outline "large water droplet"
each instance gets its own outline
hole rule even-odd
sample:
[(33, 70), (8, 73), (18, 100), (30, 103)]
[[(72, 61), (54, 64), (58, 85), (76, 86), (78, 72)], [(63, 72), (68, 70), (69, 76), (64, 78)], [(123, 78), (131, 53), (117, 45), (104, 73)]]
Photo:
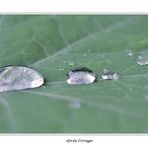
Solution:
[(72, 84), (87, 84), (92, 83), (96, 80), (96, 76), (95, 75), (90, 69), (86, 68), (76, 68), (78, 69), (74, 69), (69, 72), (68, 71), (67, 78), (67, 83)]
[(102, 72), (101, 78), (104, 80), (118, 80), (119, 78), (118, 74), (112, 70), (110, 69), (103, 69), (103, 74)]
[(148, 56), (146, 55), (141, 55), (139, 56), (138, 56), (137, 60), (137, 64), (142, 65), (147, 65), (148, 63)]
[(35, 88), (40, 86), (44, 83), (44, 79), (38, 72), (33, 69), (28, 67), (18, 66), (7, 66), (9, 67), (4, 67), (0, 68), (0, 92), (7, 91), (15, 90), (19, 90), (31, 88)]

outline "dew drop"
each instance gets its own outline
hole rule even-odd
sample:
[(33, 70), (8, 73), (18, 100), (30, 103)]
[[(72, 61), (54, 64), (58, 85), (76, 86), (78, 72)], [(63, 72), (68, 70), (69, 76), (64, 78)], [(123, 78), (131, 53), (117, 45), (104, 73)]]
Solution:
[(59, 68), (59, 71), (64, 71), (64, 68)]
[(148, 56), (146, 55), (141, 55), (139, 56), (138, 56), (137, 60), (137, 64), (142, 65), (147, 65), (148, 63)]
[(62, 66), (59, 66), (59, 71), (64, 71), (64, 67), (63, 69)]
[(0, 68), (0, 92), (6, 91), (17, 90), (21, 90), (31, 88), (35, 88), (40, 86), (44, 83), (44, 79), (38, 72), (31, 68), (22, 66), (6, 66), (8, 67), (4, 67)]
[(73, 62), (69, 61), (68, 60), (68, 65), (71, 66), (75, 65), (74, 64)]
[(78, 69), (74, 69), (68, 72), (67, 77), (67, 83), (70, 84), (86, 84), (93, 83), (96, 79), (96, 77), (94, 73), (90, 69), (86, 68), (76, 68)]
[(126, 52), (128, 56), (132, 56), (133, 54), (132, 49), (126, 49)]
[(101, 78), (104, 80), (118, 80), (119, 78), (118, 74), (112, 70), (110, 69), (103, 69), (103, 74), (102, 72)]

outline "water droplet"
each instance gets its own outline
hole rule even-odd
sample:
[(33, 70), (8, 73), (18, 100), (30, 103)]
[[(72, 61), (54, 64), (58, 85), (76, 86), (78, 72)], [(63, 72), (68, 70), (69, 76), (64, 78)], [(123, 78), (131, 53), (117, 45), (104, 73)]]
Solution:
[(7, 91), (16, 90), (20, 90), (24, 89), (33, 88), (41, 86), (44, 82), (44, 78), (36, 71), (33, 69), (28, 67), (18, 66), (7, 66), (9, 67), (4, 67), (0, 68), (0, 92)]
[(59, 71), (64, 71), (64, 68), (59, 68)]
[(64, 71), (64, 67), (63, 69), (62, 66), (59, 66), (59, 71)]
[(70, 84), (87, 84), (92, 83), (96, 80), (96, 76), (95, 75), (90, 69), (86, 68), (76, 68), (78, 69), (74, 69), (69, 72), (68, 71), (67, 78), (67, 83)]
[(68, 60), (68, 65), (71, 66), (75, 65), (74, 64), (73, 62), (69, 61)]
[(71, 102), (70, 100), (69, 107), (69, 108), (74, 109), (80, 109), (81, 105), (79, 101), (77, 100), (72, 100)]
[(138, 56), (137, 60), (137, 64), (142, 65), (147, 65), (148, 63), (148, 56), (146, 55), (141, 55), (139, 56)]
[(132, 56), (133, 54), (132, 49), (126, 49), (126, 52), (128, 56)]
[(104, 80), (118, 80), (119, 78), (118, 74), (112, 70), (110, 69), (103, 69), (103, 74), (102, 72), (101, 78)]

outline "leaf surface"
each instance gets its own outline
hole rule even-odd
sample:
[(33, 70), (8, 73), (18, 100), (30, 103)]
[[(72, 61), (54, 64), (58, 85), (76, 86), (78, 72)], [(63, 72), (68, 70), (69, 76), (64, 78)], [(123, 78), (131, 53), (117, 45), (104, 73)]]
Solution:
[[(56, 133), (85, 133), (116, 132), (148, 132), (148, 120), (147, 116), (148, 112), (148, 66), (141, 66), (136, 63), (137, 58), (141, 53), (148, 54), (148, 16), (109, 16), (105, 15), (77, 16), (57, 16), (45, 15), (11, 16), (5, 15), (0, 17), (0, 66), (13, 65), (21, 65), (33, 67), (44, 76), (46, 81), (45, 85), (39, 88), (21, 91), (5, 92), (0, 94), (0, 132)], [(87, 85), (70, 85), (65, 82), (65, 78), (68, 71), (78, 67), (84, 67), (89, 68), (94, 71), (98, 78), (97, 82)], [(116, 81), (103, 81), (99, 79), (102, 72), (103, 68), (110, 68), (116, 71), (120, 78)], [(131, 49), (133, 53), (132, 57), (127, 55), (126, 49)]]

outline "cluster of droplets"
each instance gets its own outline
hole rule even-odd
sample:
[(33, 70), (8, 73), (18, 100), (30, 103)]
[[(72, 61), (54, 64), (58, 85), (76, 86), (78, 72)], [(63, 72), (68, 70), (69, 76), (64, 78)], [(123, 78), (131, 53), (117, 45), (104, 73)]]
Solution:
[[(97, 80), (97, 76), (93, 73), (93, 71), (87, 68), (79, 68), (75, 69), (72, 69), (72, 70), (68, 72), (67, 77), (67, 83), (70, 84), (88, 84), (93, 83)], [(119, 75), (113, 70), (109, 68), (106, 68), (102, 70), (102, 74), (100, 76), (101, 80), (117, 80), (119, 79)], [(139, 55), (137, 59), (137, 64), (142, 65), (148, 65), (148, 55), (142, 54), (144, 55)], [(128, 57), (129, 56), (133, 56), (133, 52), (132, 49), (128, 48), (129, 49), (125, 49), (125, 51)], [(86, 56), (86, 54), (83, 54), (83, 56)]]
[[(137, 57), (137, 64), (143, 66), (144, 65), (148, 65), (148, 54), (147, 53), (143, 53)], [(126, 52), (128, 56), (133, 56), (133, 52), (132, 49), (128, 48), (130, 49), (125, 49)]]
[[(43, 76), (33, 69), (29, 67), (19, 66), (10, 66), (6, 67), (0, 68), (0, 90), (1, 92), (5, 91), (20, 90), (31, 88), (34, 88), (42, 86), (44, 84), (44, 80)], [(93, 71), (87, 68), (76, 68), (78, 69), (73, 69), (68, 72), (67, 77), (67, 83), (70, 84), (89, 84), (95, 82), (97, 78)], [(113, 71), (109, 69), (104, 69), (102, 75), (101, 73), (101, 78), (105, 80), (116, 80), (119, 78), (116, 72)]]
[[(74, 69), (68, 72), (67, 77), (67, 83), (70, 84), (87, 84), (94, 83), (97, 79), (97, 78), (94, 72), (91, 70), (87, 68), (76, 68), (78, 69)], [(119, 78), (118, 74), (114, 71), (110, 69), (103, 69), (103, 71), (100, 77), (101, 77), (102, 80), (118, 80)]]
[[(29, 67), (19, 66), (8, 66), (0, 68), (0, 92), (14, 90), (19, 90), (31, 88), (34, 88), (42, 86), (44, 83), (44, 79), (42, 75), (41, 75), (35, 70)], [(93, 71), (87, 68), (78, 68), (70, 70), (67, 74), (66, 81), (69, 84), (87, 84), (94, 83), (97, 79), (97, 77)], [(100, 80), (118, 80), (119, 78), (119, 76), (116, 71), (113, 70), (109, 68), (105, 68), (104, 70), (103, 68), (101, 75), (99, 76)], [(142, 65), (148, 65), (148, 55), (146, 54), (142, 54), (137, 57), (137, 64)], [(132, 49), (126, 49), (127, 56), (133, 56), (133, 54)], [(74, 65), (75, 64), (71, 61), (64, 61), (64, 64), (66, 64), (73, 67)], [(63, 69), (62, 66), (59, 66), (59, 70), (62, 71), (64, 71), (64, 67)], [(77, 107), (78, 105), (78, 103), (74, 103), (72, 104), (76, 104)], [(90, 48), (87, 52), (91, 52)], [(83, 56), (87, 56), (87, 54), (83, 54)]]

